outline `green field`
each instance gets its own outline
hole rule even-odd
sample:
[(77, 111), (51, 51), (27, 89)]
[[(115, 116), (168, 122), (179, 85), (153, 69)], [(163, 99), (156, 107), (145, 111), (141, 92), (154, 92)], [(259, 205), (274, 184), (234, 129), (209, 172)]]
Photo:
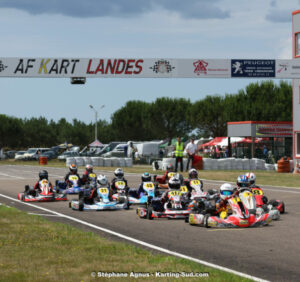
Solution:
[[(183, 280), (204, 281), (249, 281), (249, 280), (191, 262), (187, 260), (174, 257), (155, 254), (134, 246), (105, 239), (92, 232), (85, 232), (65, 224), (51, 222), (37, 215), (31, 215), (0, 204), (0, 281), (96, 281), (105, 280), (93, 278), (90, 274), (95, 271), (112, 272), (136, 273), (140, 272), (154, 274), (148, 278), (139, 278), (148, 281), (184, 281), (180, 278), (154, 278), (157, 271), (164, 272), (209, 273), (209, 278), (196, 278)], [(110, 278), (109, 281), (134, 281), (133, 277), (125, 278)]]

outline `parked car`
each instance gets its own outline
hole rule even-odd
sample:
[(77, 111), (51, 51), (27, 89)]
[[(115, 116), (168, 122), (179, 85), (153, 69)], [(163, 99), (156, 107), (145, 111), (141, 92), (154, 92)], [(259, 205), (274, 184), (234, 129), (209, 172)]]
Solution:
[(94, 155), (101, 156), (113, 150), (117, 145), (121, 144), (126, 145), (126, 143), (124, 142), (114, 141), (116, 142), (110, 142), (109, 144), (105, 145), (103, 149), (99, 152)]
[(124, 157), (124, 147), (128, 145), (126, 144), (120, 144), (118, 145), (111, 151), (107, 153), (103, 154), (103, 157), (109, 158), (110, 157)]
[(71, 157), (75, 157), (79, 156), (79, 153), (77, 152), (71, 151), (67, 151), (58, 156), (58, 160), (66, 160), (66, 158)]
[(37, 160), (39, 159), (39, 155), (47, 151), (49, 151), (49, 148), (30, 148), (26, 151), (28, 152), (25, 152), (24, 157), (25, 160)]
[(5, 152), (5, 153), (9, 159), (13, 159), (15, 157), (16, 151), (12, 150), (13, 151), (9, 151)]
[(15, 158), (14, 156), (15, 160), (22, 160), (24, 157), (24, 153), (25, 155), (26, 151), (18, 151), (17, 153), (16, 151)]
[(45, 152), (41, 154), (40, 153), (40, 157), (47, 157), (48, 159), (48, 160), (56, 158), (57, 156), (54, 151), (50, 150)]

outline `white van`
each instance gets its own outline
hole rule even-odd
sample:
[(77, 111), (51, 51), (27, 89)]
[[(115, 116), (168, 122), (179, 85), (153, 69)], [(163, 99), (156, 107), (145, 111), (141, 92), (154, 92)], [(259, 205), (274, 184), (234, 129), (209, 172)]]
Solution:
[(38, 160), (39, 158), (39, 151), (41, 155), (43, 153), (50, 150), (48, 149), (50, 148), (29, 148), (25, 154), (23, 155), (23, 159), (26, 160)]

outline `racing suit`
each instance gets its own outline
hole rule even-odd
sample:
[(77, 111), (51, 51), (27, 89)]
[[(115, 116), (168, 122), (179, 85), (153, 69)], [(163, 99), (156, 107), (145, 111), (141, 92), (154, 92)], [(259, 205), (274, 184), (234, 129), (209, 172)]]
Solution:
[[(25, 188), (25, 193), (30, 194), (28, 195), (36, 196), (36, 193), (41, 191), (40, 186), (40, 181), (42, 180), (37, 181), (34, 185), (33, 188), (30, 187), (26, 185)], [(49, 180), (49, 185), (51, 193), (53, 190), (53, 186), (51, 182)]]
[(128, 194), (129, 188), (127, 182), (127, 181), (124, 177), (120, 178), (119, 178), (116, 177), (112, 179), (111, 188), (111, 193), (113, 194), (117, 193), (117, 188), (115, 187), (115, 183), (119, 181), (124, 181), (125, 183), (125, 191), (127, 196)]
[(69, 178), (70, 175), (76, 175), (78, 178), (79, 179), (78, 184), (79, 186), (80, 184), (80, 187), (82, 182), (80, 177), (78, 173), (75, 173), (75, 174), (71, 172), (68, 172), (65, 177), (65, 181), (68, 187), (70, 183)]
[(82, 185), (86, 184), (88, 181), (89, 174), (93, 173), (93, 171), (89, 172), (86, 170), (82, 176), (81, 181)]

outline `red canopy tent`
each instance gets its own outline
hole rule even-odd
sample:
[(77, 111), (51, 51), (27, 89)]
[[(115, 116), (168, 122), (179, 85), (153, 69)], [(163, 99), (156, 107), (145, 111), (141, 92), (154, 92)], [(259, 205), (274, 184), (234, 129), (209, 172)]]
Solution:
[(228, 138), (226, 137), (215, 137), (215, 138), (208, 142), (201, 145), (201, 147), (205, 147), (218, 145), (223, 139)]

